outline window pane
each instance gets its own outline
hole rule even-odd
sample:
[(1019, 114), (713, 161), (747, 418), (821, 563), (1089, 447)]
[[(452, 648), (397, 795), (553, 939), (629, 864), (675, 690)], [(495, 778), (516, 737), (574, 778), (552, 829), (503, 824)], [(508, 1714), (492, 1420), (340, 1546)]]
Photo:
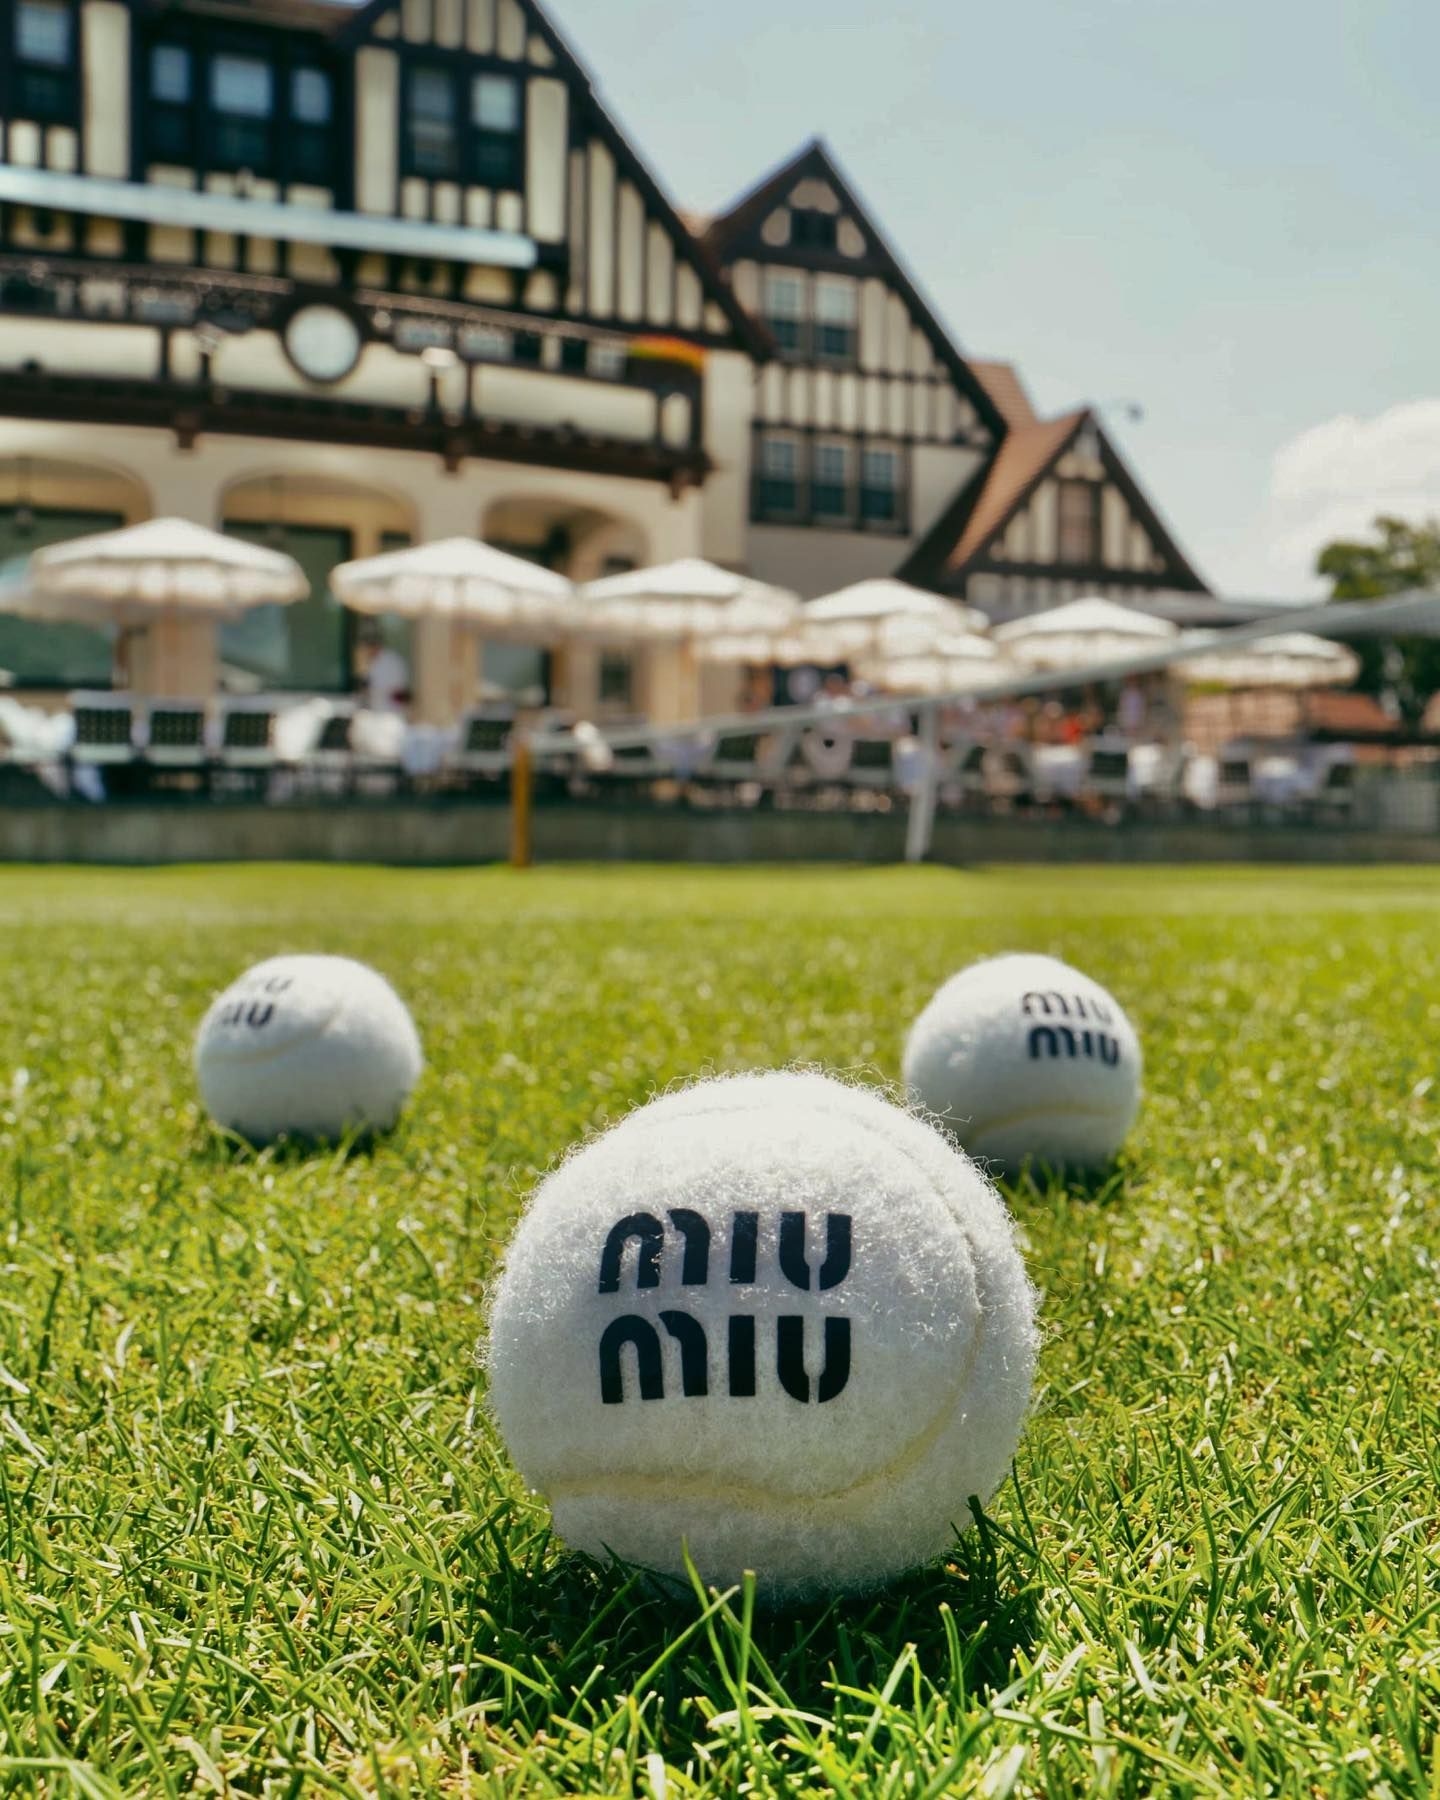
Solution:
[(152, 96), (158, 100), (180, 104), (188, 102), (191, 96), (191, 61), (189, 52), (180, 46), (158, 46), (152, 50), (150, 67)]
[(220, 629), (221, 670), (226, 664), (276, 690), (346, 692), (351, 685), (346, 614), (328, 591), (329, 571), (353, 555), (349, 531), (291, 524), (278, 530), (265, 524), (227, 522), (224, 528), (229, 536), (283, 550), (299, 562), (312, 583), (310, 597), (290, 606), (258, 606)]
[(767, 277), (765, 295), (766, 312), (773, 318), (789, 318), (800, 319), (804, 312), (803, 284), (798, 278), (773, 274)]
[(217, 110), (246, 118), (269, 118), (273, 110), (273, 72), (270, 65), (257, 58), (221, 55), (211, 60), (210, 99)]
[(16, 17), (16, 50), (20, 59), (57, 67), (68, 67), (71, 57), (71, 15), (68, 6), (49, 0), (21, 0)]
[(849, 489), (850, 459), (847, 446), (840, 444), (821, 444), (816, 447), (812, 488), (812, 511), (817, 517), (846, 518), (851, 511)]
[(475, 77), (472, 87), (472, 122), (486, 130), (505, 133), (518, 132), (520, 124), (519, 85), (509, 76), (483, 74)]
[(293, 71), (291, 78), (291, 116), (294, 121), (310, 125), (324, 125), (329, 123), (331, 116), (331, 85), (329, 75), (322, 70), (302, 68)]
[(480, 185), (495, 188), (519, 189), (522, 184), (522, 169), (519, 138), (480, 132), (475, 135), (471, 160), (473, 179)]
[(862, 461), (861, 516), (863, 520), (881, 523), (895, 521), (898, 516), (898, 463), (895, 451), (884, 449), (874, 450), (866, 449)]
[[(111, 679), (113, 655), (110, 637), (104, 630), (76, 625), (39, 623), (0, 613), (0, 667), (10, 672), (18, 686), (107, 687)], [(16, 567), (37, 548), (85, 535), (116, 529), (125, 523), (122, 516), (104, 513), (71, 513), (0, 506), (0, 568)]]
[(834, 281), (823, 281), (818, 284), (817, 301), (817, 316), (822, 321), (844, 325), (854, 325), (858, 315), (858, 298), (857, 291), (853, 284)]
[(762, 466), (767, 474), (793, 475), (798, 467), (797, 447), (793, 440), (768, 438), (762, 441)]
[(895, 487), (896, 482), (896, 460), (894, 451), (867, 449), (864, 455), (864, 477), (867, 485)]
[(793, 243), (800, 247), (827, 250), (835, 250), (837, 238), (837, 219), (835, 215), (824, 213), (814, 209), (797, 209), (792, 211), (791, 220), (792, 225), (791, 238)]
[(411, 73), (410, 90), (410, 104), (412, 115), (419, 119), (450, 124), (454, 116), (454, 88), (450, 77), (442, 71), (430, 69), (416, 69)]
[(848, 456), (845, 447), (840, 445), (820, 445), (816, 454), (816, 475), (818, 480), (833, 483), (844, 483), (848, 476)]

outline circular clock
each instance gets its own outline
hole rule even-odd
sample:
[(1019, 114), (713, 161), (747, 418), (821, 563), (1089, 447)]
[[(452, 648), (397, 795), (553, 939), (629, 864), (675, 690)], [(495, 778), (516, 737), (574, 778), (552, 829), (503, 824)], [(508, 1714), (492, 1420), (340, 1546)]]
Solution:
[(297, 310), (284, 327), (283, 342), (288, 355), (301, 374), (317, 383), (331, 384), (342, 379), (352, 371), (359, 359), (362, 343), (359, 328), (351, 316), (337, 307), (312, 303)]

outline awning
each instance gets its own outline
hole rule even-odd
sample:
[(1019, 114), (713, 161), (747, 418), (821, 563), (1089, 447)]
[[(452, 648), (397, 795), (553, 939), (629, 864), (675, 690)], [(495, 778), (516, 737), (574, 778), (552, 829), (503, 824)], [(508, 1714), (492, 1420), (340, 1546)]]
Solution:
[(149, 223), (358, 250), (520, 269), (534, 267), (538, 254), (535, 242), (521, 233), (374, 216), (46, 170), (0, 166), (0, 202)]

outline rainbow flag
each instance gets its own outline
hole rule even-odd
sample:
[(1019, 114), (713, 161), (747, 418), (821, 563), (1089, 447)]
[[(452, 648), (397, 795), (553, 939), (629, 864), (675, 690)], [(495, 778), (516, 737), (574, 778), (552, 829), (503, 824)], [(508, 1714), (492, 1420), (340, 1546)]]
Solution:
[(669, 336), (650, 336), (633, 339), (628, 350), (633, 359), (681, 364), (699, 373), (704, 373), (707, 357), (705, 349), (687, 340)]

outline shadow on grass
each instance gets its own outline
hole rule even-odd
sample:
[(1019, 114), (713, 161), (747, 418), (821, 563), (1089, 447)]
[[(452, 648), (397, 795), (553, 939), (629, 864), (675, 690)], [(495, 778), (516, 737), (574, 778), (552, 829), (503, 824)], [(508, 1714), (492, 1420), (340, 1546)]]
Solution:
[(998, 1184), (1009, 1203), (1054, 1203), (1065, 1200), (1103, 1207), (1125, 1199), (1130, 1175), (1129, 1165), (1118, 1158), (1101, 1167), (1090, 1169), (1059, 1167), (1035, 1161), (1030, 1161), (1012, 1175), (1000, 1176)]
[(285, 1132), (271, 1142), (258, 1142), (216, 1124), (203, 1127), (195, 1136), (194, 1160), (211, 1167), (231, 1167), (250, 1164), (286, 1167), (317, 1161), (339, 1164), (371, 1157), (394, 1134), (375, 1130), (348, 1134), (340, 1138), (306, 1137)]
[(923, 1674), (938, 1687), (971, 1695), (997, 1690), (1011, 1681), (1017, 1653), (1032, 1650), (1040, 1634), (1038, 1587), (1027, 1547), (983, 1517), (957, 1540), (946, 1561), (865, 1593), (810, 1604), (755, 1611), (747, 1624), (742, 1590), (722, 1594), (662, 1581), (640, 1570), (561, 1551), (546, 1531), (532, 1537), (520, 1562), (505, 1559), (478, 1596), (485, 1616), (481, 1632), (491, 1666), (542, 1667), (551, 1691), (547, 1707), (520, 1705), (534, 1726), (553, 1705), (573, 1719), (579, 1711), (609, 1714), (631, 1694), (656, 1693), (663, 1728), (686, 1742), (696, 1731), (695, 1695), (709, 1695), (721, 1710), (737, 1702), (729, 1685), (737, 1668), (747, 1667), (749, 1685), (772, 1702), (824, 1716), (836, 1710), (835, 1688), (880, 1691), (909, 1645)]

